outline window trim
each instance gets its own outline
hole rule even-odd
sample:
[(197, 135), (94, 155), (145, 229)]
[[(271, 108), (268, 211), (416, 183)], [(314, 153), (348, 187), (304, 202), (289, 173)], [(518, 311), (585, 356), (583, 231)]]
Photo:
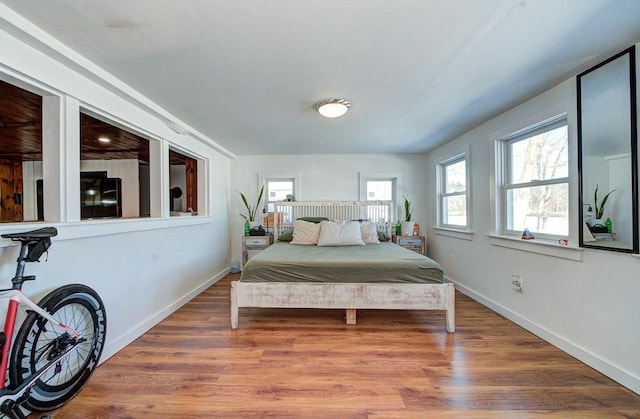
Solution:
[[(42, 123), (43, 127), (42, 143), (44, 204), (47, 208), (44, 221), (29, 221), (0, 223), (0, 232), (12, 232), (40, 228), (44, 223), (65, 229), (65, 234), (57, 236), (56, 240), (94, 237), (139, 231), (158, 230), (176, 227), (210, 224), (212, 220), (209, 187), (210, 182), (211, 158), (196, 151), (200, 146), (186, 148), (158, 130), (150, 123), (145, 123), (146, 129), (133, 121), (116, 115), (102, 106), (96, 105), (99, 101), (95, 95), (90, 95), (89, 101), (73, 95), (59, 86), (53, 86), (33, 77), (4, 66), (0, 70), (0, 80), (41, 96), (43, 101)], [(81, 220), (78, 175), (80, 171), (80, 112), (103, 118), (150, 140), (151, 189), (152, 215), (147, 217), (90, 220)], [(173, 148), (179, 148), (198, 160), (198, 195), (198, 216), (188, 217), (170, 217), (168, 209), (168, 171), (164, 166), (167, 161), (169, 144)], [(189, 133), (189, 138), (204, 144), (222, 156), (233, 157), (228, 151), (196, 133)], [(157, 116), (157, 112), (137, 107), (130, 101), (124, 101), (148, 117)], [(14, 245), (9, 241), (0, 241), (0, 248)]]
[[(436, 195), (437, 193), (436, 215), (437, 219), (435, 228), (444, 231), (470, 233), (472, 224), (471, 221), (471, 199), (470, 188), (471, 182), (469, 158), (470, 153), (468, 147), (466, 150), (451, 156), (443, 160), (436, 164)], [(447, 224), (443, 222), (444, 216), (444, 198), (452, 196), (462, 196), (463, 194), (466, 198), (466, 225), (461, 225)], [(447, 166), (465, 161), (465, 192), (445, 193), (446, 188), (446, 176), (445, 174)]]
[[(296, 201), (302, 200), (301, 191), (301, 173), (260, 173), (258, 176), (258, 192), (264, 185), (265, 189), (268, 181), (286, 181), (293, 180), (294, 186), (293, 184), (294, 197)], [(266, 205), (268, 201), (268, 191), (265, 191), (265, 196), (263, 200), (263, 204)]]
[[(562, 238), (568, 238), (571, 233), (572, 216), (571, 205), (571, 178), (570, 173), (572, 165), (571, 158), (569, 119), (567, 113), (564, 112), (533, 124), (501, 137), (495, 140), (496, 203), (495, 226), (497, 236), (513, 237), (521, 235), (523, 231), (507, 229), (510, 213), (507, 207), (507, 195), (509, 190), (538, 186), (560, 184), (566, 184), (568, 189), (567, 207), (568, 211), (568, 226), (566, 235), (560, 235), (535, 232), (536, 239), (555, 241)], [(567, 126), (567, 146), (568, 160), (566, 177), (543, 180), (534, 180), (516, 184), (510, 182), (511, 157), (508, 150), (510, 145), (514, 143), (563, 126)]]
[(269, 204), (277, 202), (279, 201), (271, 201), (269, 198), (269, 182), (291, 182), (292, 186), (293, 198), (296, 199), (296, 193), (295, 195), (296, 187), (296, 179), (292, 177), (265, 177), (263, 185), (265, 186), (263, 205), (263, 213), (265, 207), (269, 212)]
[(399, 198), (403, 189), (402, 188), (402, 174), (399, 172), (358, 172), (358, 181), (359, 185), (358, 190), (358, 196), (360, 201), (367, 201), (367, 181), (392, 181), (392, 201), (391, 199), (392, 206), (391, 223), (398, 219), (400, 214), (399, 205), (401, 202)]
[[(209, 215), (208, 196), (208, 188), (204, 186), (204, 184), (208, 178), (206, 175), (208, 171), (209, 160), (206, 158), (185, 148), (167, 141), (168, 146), (167, 151), (167, 170), (166, 174), (168, 183), (170, 183), (170, 166), (169, 151), (174, 151), (196, 161), (196, 198), (197, 212), (191, 216), (196, 216)], [(153, 154), (151, 152), (151, 143), (150, 146), (150, 166)], [(167, 194), (167, 199), (171, 199), (169, 194)]]

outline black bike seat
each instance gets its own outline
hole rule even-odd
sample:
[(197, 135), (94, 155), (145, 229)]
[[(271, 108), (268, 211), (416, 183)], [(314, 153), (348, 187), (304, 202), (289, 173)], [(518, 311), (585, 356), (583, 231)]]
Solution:
[(4, 238), (8, 238), (16, 240), (24, 240), (46, 238), (53, 237), (57, 235), (57, 229), (54, 227), (45, 227), (38, 229), (34, 230), (25, 232), (4, 234), (0, 235), (0, 237)]

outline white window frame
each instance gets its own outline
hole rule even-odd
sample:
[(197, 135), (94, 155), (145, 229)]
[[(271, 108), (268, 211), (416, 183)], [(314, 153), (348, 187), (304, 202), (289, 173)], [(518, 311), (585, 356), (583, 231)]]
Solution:
[[(436, 187), (438, 199), (437, 210), (437, 228), (465, 232), (470, 232), (471, 228), (471, 206), (470, 187), (471, 181), (469, 160), (468, 156), (470, 152), (466, 151), (452, 156), (438, 163), (436, 176), (437, 182)], [(465, 196), (466, 218), (466, 225), (460, 225), (448, 224), (444, 222), (444, 214), (445, 216), (444, 204), (445, 198), (454, 196)], [(447, 167), (461, 162), (465, 162), (465, 190), (462, 192), (456, 192), (446, 193), (446, 171)]]
[[(102, 236), (134, 231), (142, 231), (166, 228), (178, 225), (192, 225), (208, 223), (208, 184), (209, 159), (191, 151), (184, 151), (198, 159), (198, 202), (199, 214), (207, 217), (169, 217), (167, 194), (164, 189), (168, 190), (168, 170), (163, 169), (168, 157), (169, 142), (161, 136), (152, 133), (90, 104), (79, 100), (29, 77), (11, 73), (3, 69), (0, 73), (0, 80), (42, 96), (42, 140), (43, 166), (42, 171), (45, 212), (45, 223), (66, 228), (64, 239)], [(144, 137), (150, 141), (151, 187), (151, 217), (124, 218), (97, 220), (80, 220), (80, 198), (78, 176), (80, 169), (80, 112), (118, 124), (124, 128)], [(13, 231), (18, 227), (25, 230), (42, 227), (42, 221), (33, 221), (3, 223), (0, 227), (0, 232)], [(0, 248), (12, 245), (9, 241), (0, 243)], [(161, 204), (166, 200), (166, 208)]]
[(276, 202), (274, 201), (269, 201), (267, 186), (267, 182), (272, 181), (293, 181), (294, 200), (298, 201), (302, 200), (301, 191), (301, 177), (300, 173), (263, 173), (258, 175), (258, 192), (264, 185), (265, 189), (262, 205), (264, 207), (259, 210), (261, 211), (270, 202)]
[[(496, 179), (497, 183), (496, 206), (496, 230), (499, 235), (520, 237), (522, 232), (508, 228), (509, 214), (507, 195), (509, 190), (537, 186), (566, 184), (568, 189), (568, 230), (566, 235), (547, 234), (538, 232), (534, 232), (535, 238), (546, 239), (556, 241), (560, 239), (567, 238), (570, 233), (572, 220), (570, 203), (571, 185), (569, 174), (572, 162), (568, 162), (567, 177), (544, 180), (534, 180), (523, 183), (512, 183), (510, 176), (510, 170), (511, 164), (509, 152), (509, 145), (542, 133), (564, 126), (569, 130), (568, 118), (566, 113), (562, 114), (552, 117), (502, 137), (496, 140)], [(569, 135), (567, 135), (567, 151), (571, 160), (569, 149)]]
[[(169, 150), (176, 152), (193, 159), (197, 161), (197, 212), (191, 216), (204, 216), (209, 215), (208, 194), (208, 187), (207, 189), (209, 160), (202, 156), (180, 146), (167, 142), (167, 154), (164, 160), (167, 166), (166, 171), (166, 181), (171, 189), (170, 181), (171, 181), (169, 158)], [(152, 159), (154, 157), (153, 150), (155, 140), (150, 140), (150, 165), (154, 165)], [(167, 203), (170, 199), (170, 193), (167, 193)], [(153, 200), (152, 202), (152, 218), (153, 216)], [(167, 204), (167, 208), (171, 205)], [(171, 215), (169, 210), (168, 214)], [(152, 194), (153, 196), (153, 187)], [(164, 208), (164, 199), (163, 206)]]
[(402, 174), (397, 172), (359, 172), (359, 201), (367, 201), (367, 187), (368, 181), (392, 181), (392, 200), (390, 201), (392, 204), (392, 214), (390, 214), (390, 222), (394, 225), (398, 218), (398, 214), (400, 214), (398, 207), (400, 203), (399, 197), (401, 196), (402, 186)]

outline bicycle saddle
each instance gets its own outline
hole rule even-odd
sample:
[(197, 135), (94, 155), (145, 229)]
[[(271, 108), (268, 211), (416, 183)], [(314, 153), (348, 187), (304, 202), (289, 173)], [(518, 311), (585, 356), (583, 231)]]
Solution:
[(53, 237), (57, 235), (57, 229), (54, 227), (45, 227), (38, 229), (34, 230), (25, 232), (4, 234), (0, 235), (0, 237), (5, 238), (9, 238), (15, 240), (22, 240), (37, 239)]

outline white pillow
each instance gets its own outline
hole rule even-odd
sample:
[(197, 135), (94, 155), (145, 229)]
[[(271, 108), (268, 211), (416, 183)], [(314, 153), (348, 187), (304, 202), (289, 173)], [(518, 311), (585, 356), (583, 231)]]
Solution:
[(320, 224), (316, 223), (299, 220), (294, 221), (293, 238), (290, 243), (300, 245), (316, 245), (318, 242), (321, 226), (320, 228)]
[(359, 222), (355, 221), (322, 221), (320, 224), (320, 234), (317, 245), (320, 246), (338, 246), (361, 245), (365, 245), (364, 240), (363, 242)]
[(378, 244), (380, 243), (376, 226), (373, 222), (361, 222), (360, 226), (362, 238), (365, 244)]

